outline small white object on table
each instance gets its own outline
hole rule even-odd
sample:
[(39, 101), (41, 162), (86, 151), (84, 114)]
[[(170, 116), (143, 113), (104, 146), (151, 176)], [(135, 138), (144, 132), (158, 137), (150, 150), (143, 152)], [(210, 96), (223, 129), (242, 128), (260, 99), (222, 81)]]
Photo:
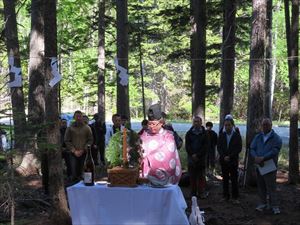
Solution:
[(73, 225), (189, 225), (185, 210), (187, 207), (186, 203), (180, 188), (176, 185), (172, 185), (162, 188), (154, 188), (144, 185), (139, 186), (135, 188), (119, 187), (109, 187), (105, 184), (97, 184), (87, 187), (81, 182), (67, 188), (67, 192)]

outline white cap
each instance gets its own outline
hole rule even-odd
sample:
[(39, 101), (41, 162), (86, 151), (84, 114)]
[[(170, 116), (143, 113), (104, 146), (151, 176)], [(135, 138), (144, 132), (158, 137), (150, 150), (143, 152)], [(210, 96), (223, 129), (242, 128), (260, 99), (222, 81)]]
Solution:
[(230, 114), (228, 114), (225, 116), (225, 120), (233, 120), (233, 116)]

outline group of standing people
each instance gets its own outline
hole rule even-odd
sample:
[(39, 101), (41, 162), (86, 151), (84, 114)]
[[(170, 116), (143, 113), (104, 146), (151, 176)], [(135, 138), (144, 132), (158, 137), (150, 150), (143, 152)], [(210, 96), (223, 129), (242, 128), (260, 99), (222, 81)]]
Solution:
[[(212, 129), (212, 123), (206, 123), (206, 130), (202, 124), (202, 120), (199, 116), (194, 117), (192, 126), (185, 136), (185, 145), (188, 157), (188, 169), (190, 180), (191, 195), (205, 198), (209, 194), (205, 191), (207, 170), (214, 168), (214, 164), (218, 158), (221, 168), (223, 193), (223, 199), (226, 201), (232, 199), (233, 203), (239, 204), (239, 185), (238, 180), (239, 154), (242, 150), (242, 140), (239, 129), (235, 125), (232, 115), (227, 115), (224, 120), (224, 123), (219, 132), (218, 136)], [(276, 175), (277, 171), (278, 157), (282, 144), (281, 139), (272, 128), (272, 121), (268, 118), (264, 118), (261, 123), (261, 131), (253, 139), (250, 146), (250, 155), (253, 159), (256, 167), (257, 183), (260, 202), (255, 210), (262, 211), (270, 208), (275, 215), (280, 213), (278, 197), (276, 191)], [(215, 154), (217, 148), (218, 157)]]
[(106, 127), (105, 121), (103, 119), (98, 113), (94, 114), (92, 124), (89, 120), (89, 117), (82, 112), (78, 110), (74, 112), (74, 116), (69, 127), (66, 120), (61, 118), (60, 128), (61, 140), (62, 152), (62, 156), (65, 162), (67, 176), (69, 181), (74, 182), (80, 180), (82, 175), (82, 170), (87, 151), (87, 146), (91, 146), (91, 151), (93, 160), (95, 165), (105, 165), (105, 148), (108, 144), (111, 137), (114, 134), (118, 131), (122, 131), (128, 121), (128, 117), (117, 114), (112, 115), (112, 126)]
[[(236, 203), (239, 203), (239, 188), (238, 179), (239, 155), (242, 150), (242, 138), (239, 130), (235, 125), (232, 115), (227, 115), (224, 120), (224, 123), (218, 134), (214, 131), (212, 122), (206, 122), (206, 129), (202, 124), (202, 119), (198, 116), (194, 116), (192, 126), (185, 135), (185, 147), (187, 155), (188, 165), (188, 171), (190, 179), (191, 196), (198, 196), (205, 199), (208, 195), (206, 189), (206, 174), (214, 174), (215, 164), (218, 160), (220, 164), (223, 182), (223, 198), (227, 201), (231, 199)], [(148, 120), (142, 120), (142, 128), (139, 133), (142, 143), (143, 155), (142, 166), (142, 175), (148, 178), (153, 185), (178, 184), (182, 173), (180, 159), (178, 152), (182, 145), (183, 141), (170, 124), (166, 124), (166, 114), (162, 113), (155, 105), (149, 109), (148, 116)], [(110, 138), (118, 131), (122, 131), (128, 121), (127, 117), (115, 113), (112, 117), (112, 126), (106, 128), (105, 123), (98, 114), (94, 114), (94, 122), (89, 125), (89, 119), (80, 111), (74, 112), (74, 120), (68, 128), (67, 121), (61, 119), (61, 131), (63, 154), (67, 168), (67, 175), (73, 181), (80, 180), (82, 169), (88, 144), (92, 147), (92, 153), (95, 164), (105, 164), (105, 147), (109, 142)], [(272, 121), (266, 117), (261, 123), (262, 129), (255, 137), (251, 143), (250, 150), (250, 156), (254, 159), (256, 166), (258, 190), (261, 202), (257, 206), (256, 210), (261, 211), (268, 208), (272, 210), (274, 214), (280, 214), (279, 203), (276, 191), (276, 177), (278, 157), (282, 144), (281, 138), (276, 134), (272, 128)], [(274, 163), (274, 169), (262, 174), (261, 169), (269, 162)]]
[(65, 161), (67, 174), (69, 181), (77, 181), (81, 179), (83, 165), (87, 151), (88, 146), (91, 146), (92, 155), (95, 165), (105, 162), (104, 157), (105, 138), (106, 128), (105, 124), (98, 114), (94, 114), (94, 122), (91, 124), (89, 124), (89, 118), (80, 111), (78, 110), (74, 112), (73, 120), (69, 126), (67, 126), (67, 121), (61, 118), (61, 125), (60, 129), (62, 150), (62, 156)]

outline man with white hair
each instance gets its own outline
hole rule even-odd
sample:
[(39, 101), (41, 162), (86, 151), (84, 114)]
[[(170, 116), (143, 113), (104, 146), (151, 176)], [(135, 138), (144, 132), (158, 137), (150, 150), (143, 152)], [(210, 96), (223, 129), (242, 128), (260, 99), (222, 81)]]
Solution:
[[(261, 202), (256, 208), (257, 211), (262, 211), (270, 207), (274, 214), (280, 214), (279, 204), (278, 197), (276, 191), (276, 180), (278, 157), (279, 153), (282, 146), (282, 140), (275, 132), (272, 128), (272, 121), (268, 118), (264, 118), (261, 123), (262, 131), (255, 136), (250, 146), (250, 153), (254, 160), (257, 165), (257, 183), (259, 195)], [(266, 172), (261, 172), (264, 170)]]

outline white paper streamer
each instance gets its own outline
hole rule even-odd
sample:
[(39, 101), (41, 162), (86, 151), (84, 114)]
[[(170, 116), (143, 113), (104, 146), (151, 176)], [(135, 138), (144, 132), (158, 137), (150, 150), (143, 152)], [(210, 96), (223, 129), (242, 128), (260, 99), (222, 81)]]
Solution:
[(54, 77), (54, 78), (50, 80), (49, 85), (52, 87), (59, 82), (62, 78), (62, 77), (59, 72), (58, 69), (58, 62), (57, 57), (51, 57), (51, 72)]
[(22, 79), (21, 68), (19, 67), (15, 67), (14, 64), (14, 58), (13, 56), (9, 56), (8, 61), (10, 68), (10, 73), (13, 73), (14, 75), (14, 79), (13, 81), (8, 83), (8, 87), (10, 88), (15, 87), (22, 87)]
[(114, 60), (115, 66), (117, 71), (119, 71), (120, 83), (123, 86), (127, 86), (129, 82), (129, 77), (127, 73), (127, 69), (126, 69), (123, 67), (119, 65), (118, 60), (116, 57)]

